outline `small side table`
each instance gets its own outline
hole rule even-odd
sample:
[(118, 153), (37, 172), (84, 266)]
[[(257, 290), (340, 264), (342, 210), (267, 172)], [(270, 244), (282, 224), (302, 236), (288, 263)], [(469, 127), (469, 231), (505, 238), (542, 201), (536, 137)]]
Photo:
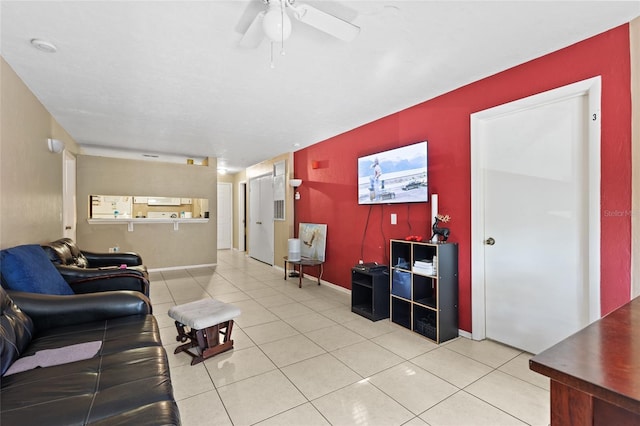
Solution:
[(308, 266), (318, 267), (319, 274), (318, 275), (318, 285), (320, 285), (323, 272), (323, 265), (324, 261), (308, 259), (303, 259), (296, 261), (288, 260), (288, 256), (284, 256), (284, 279), (287, 280), (287, 263), (294, 265), (294, 271), (295, 269), (295, 265), (298, 265), (299, 281), (299, 288), (301, 288), (302, 279), (303, 275), (303, 267)]

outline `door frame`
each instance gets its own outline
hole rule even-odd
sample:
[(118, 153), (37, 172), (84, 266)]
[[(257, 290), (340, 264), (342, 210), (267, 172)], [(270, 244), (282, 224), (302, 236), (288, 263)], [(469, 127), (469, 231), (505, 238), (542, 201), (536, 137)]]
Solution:
[[(227, 210), (228, 216), (230, 220), (229, 231), (230, 240), (228, 241), (229, 245), (228, 249), (233, 249), (233, 184), (229, 182), (224, 182), (218, 181), (217, 186), (218, 184), (218, 195), (220, 192), (219, 190), (221, 186), (227, 188), (229, 192), (231, 203), (228, 204)], [(219, 225), (220, 214), (217, 211), (217, 219)], [(217, 203), (217, 210), (221, 207), (219, 203)], [(217, 248), (220, 249), (220, 247)]]
[[(72, 238), (75, 242), (77, 235), (77, 214), (76, 189), (77, 175), (76, 162), (77, 160), (75, 155), (66, 149), (64, 149), (62, 155), (62, 207), (63, 211), (62, 216), (62, 233), (63, 237)], [(68, 212), (72, 214), (72, 224), (67, 223)], [(73, 177), (72, 182), (69, 182), (70, 176)]]
[(484, 203), (483, 154), (482, 145), (484, 122), (516, 111), (535, 108), (542, 105), (577, 96), (587, 96), (589, 116), (586, 132), (588, 141), (588, 172), (588, 251), (589, 265), (588, 269), (589, 315), (589, 323), (600, 318), (600, 246), (601, 242), (600, 221), (601, 133), (601, 76), (595, 77), (471, 114), (471, 212), (471, 270), (472, 340), (482, 340), (486, 338), (486, 321), (484, 253)]
[(246, 242), (246, 226), (247, 218), (246, 214), (247, 198), (247, 181), (241, 181), (238, 185), (238, 214), (237, 223), (238, 245), (238, 251), (247, 251)]

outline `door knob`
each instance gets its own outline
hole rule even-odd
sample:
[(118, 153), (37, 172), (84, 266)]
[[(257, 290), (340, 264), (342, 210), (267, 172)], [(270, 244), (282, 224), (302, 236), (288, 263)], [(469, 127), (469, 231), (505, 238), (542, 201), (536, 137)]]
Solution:
[(65, 230), (70, 230), (73, 228), (70, 226), (65, 226)]
[(484, 244), (487, 245), (491, 245), (491, 246), (495, 244), (495, 239), (491, 237), (490, 237), (484, 241)]
[(256, 224), (262, 224), (262, 222), (261, 221), (257, 221)]

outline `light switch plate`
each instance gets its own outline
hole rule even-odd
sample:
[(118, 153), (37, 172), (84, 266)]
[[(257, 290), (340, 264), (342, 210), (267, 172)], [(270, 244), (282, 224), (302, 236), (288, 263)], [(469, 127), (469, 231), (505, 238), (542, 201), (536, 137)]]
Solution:
[(391, 215), (391, 223), (392, 225), (396, 225), (397, 223), (397, 214), (393, 213)]

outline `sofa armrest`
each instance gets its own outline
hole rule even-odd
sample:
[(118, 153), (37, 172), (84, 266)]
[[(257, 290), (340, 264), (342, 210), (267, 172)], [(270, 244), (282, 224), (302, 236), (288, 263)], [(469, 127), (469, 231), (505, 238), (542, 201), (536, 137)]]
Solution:
[(136, 253), (132, 252), (104, 253), (95, 253), (83, 250), (80, 252), (84, 255), (88, 262), (90, 267), (98, 267), (114, 265), (120, 265), (124, 264), (130, 266), (138, 266), (142, 265), (142, 261), (141, 256)]
[(38, 330), (43, 330), (51, 328), (104, 320), (133, 315), (145, 315), (153, 313), (150, 300), (139, 292), (131, 291), (114, 291), (86, 294), (69, 295), (65, 296), (20, 292), (8, 290), (7, 292), (18, 307), (30, 317)]
[(123, 268), (116, 266), (107, 266), (96, 268), (82, 268), (75, 266), (59, 265), (55, 265), (60, 274), (64, 277), (67, 282), (71, 283), (75, 281), (82, 280), (89, 278), (116, 276), (120, 275), (125, 276), (129, 276), (127, 275), (138, 277), (144, 279), (145, 275), (144, 272), (135, 269)]
[(134, 269), (121, 269), (117, 267), (93, 268), (80, 268), (73, 266), (56, 265), (56, 268), (75, 293), (84, 293), (123, 290), (129, 290), (138, 291), (147, 296), (149, 295), (149, 282), (145, 276), (145, 273)]

